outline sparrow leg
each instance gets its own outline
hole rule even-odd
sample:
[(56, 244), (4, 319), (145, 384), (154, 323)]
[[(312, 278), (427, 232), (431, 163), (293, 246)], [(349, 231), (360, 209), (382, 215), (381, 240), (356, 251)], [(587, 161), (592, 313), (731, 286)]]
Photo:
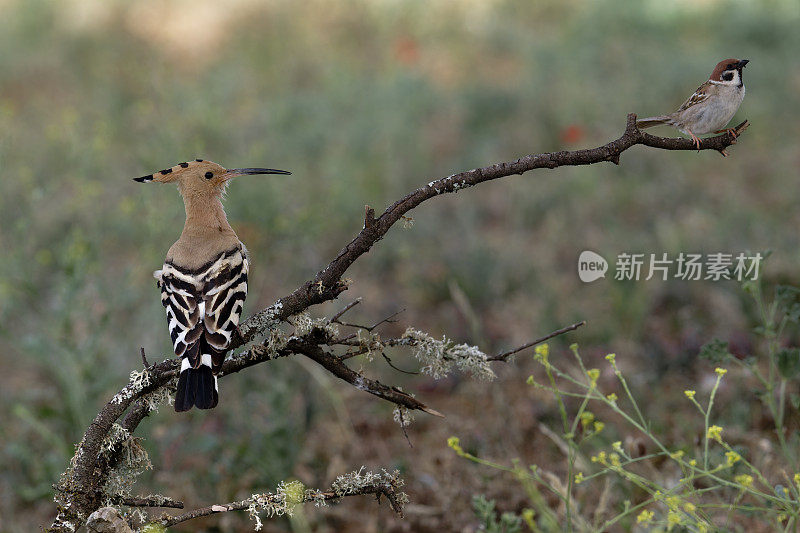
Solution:
[(700, 151), (701, 140), (693, 133), (689, 130), (685, 130), (689, 133), (697, 148), (698, 152)]

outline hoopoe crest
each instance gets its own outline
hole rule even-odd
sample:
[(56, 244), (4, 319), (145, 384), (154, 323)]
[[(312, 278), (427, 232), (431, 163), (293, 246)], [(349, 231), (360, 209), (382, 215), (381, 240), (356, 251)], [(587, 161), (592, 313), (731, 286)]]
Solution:
[(133, 180), (139, 182), (176, 183), (184, 202), (186, 221), (180, 237), (168, 250), (163, 267), (154, 273), (164, 306), (175, 355), (182, 358), (175, 402), (175, 411), (186, 411), (195, 406), (201, 409), (214, 408), (218, 402), (217, 378), (239, 322), (247, 292), (247, 280), (249, 265), (247, 251), (228, 222), (221, 200), (230, 179), (237, 176), (257, 174), (292, 174), (287, 171), (264, 168), (227, 169), (211, 161), (197, 159)]

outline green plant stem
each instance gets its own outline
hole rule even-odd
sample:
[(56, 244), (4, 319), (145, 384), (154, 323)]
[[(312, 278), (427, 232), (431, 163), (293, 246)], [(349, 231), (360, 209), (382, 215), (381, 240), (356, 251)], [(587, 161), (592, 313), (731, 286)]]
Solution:
[(715, 396), (721, 380), (721, 376), (718, 375), (714, 386), (711, 392), (708, 406), (704, 414), (704, 440), (703, 463), (704, 470), (708, 470), (708, 464), (709, 428), (710, 416), (714, 401)]

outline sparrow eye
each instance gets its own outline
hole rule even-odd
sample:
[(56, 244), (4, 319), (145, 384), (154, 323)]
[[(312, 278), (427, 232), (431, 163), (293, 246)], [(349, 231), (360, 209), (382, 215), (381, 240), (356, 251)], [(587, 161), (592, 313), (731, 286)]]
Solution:
[(213, 177), (213, 173), (209, 171), (204, 174), (204, 177), (207, 179), (211, 179)]

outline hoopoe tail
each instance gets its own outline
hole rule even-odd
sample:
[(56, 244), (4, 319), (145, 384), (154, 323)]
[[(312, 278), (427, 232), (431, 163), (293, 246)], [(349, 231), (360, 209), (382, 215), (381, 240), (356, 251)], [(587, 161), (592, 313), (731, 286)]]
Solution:
[(188, 357), (183, 358), (174, 405), (176, 412), (186, 411), (195, 406), (201, 409), (210, 409), (216, 407), (218, 403), (217, 377), (213, 375), (210, 355), (202, 355), (201, 364), (196, 368), (192, 368)]

